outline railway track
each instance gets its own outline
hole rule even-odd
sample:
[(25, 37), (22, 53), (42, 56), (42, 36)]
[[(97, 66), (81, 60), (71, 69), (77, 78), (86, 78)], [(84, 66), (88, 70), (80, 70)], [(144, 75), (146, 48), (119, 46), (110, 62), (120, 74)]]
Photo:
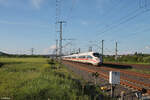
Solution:
[(128, 74), (129, 75), (133, 75), (139, 77), (146, 78), (150, 79), (150, 75), (146, 74), (139, 73), (131, 71), (127, 71), (120, 69), (114, 68), (110, 68), (103, 66), (102, 67), (106, 70), (119, 71), (122, 73)]
[[(74, 67), (79, 68), (79, 69), (87, 72), (92, 73), (98, 72), (99, 73), (99, 77), (101, 77), (107, 80), (109, 80), (109, 76), (108, 73), (110, 71), (120, 71), (122, 73), (130, 75), (137, 76), (135, 77), (150, 78), (146, 76), (138, 73), (131, 73), (131, 71), (127, 72), (129, 71), (125, 71), (125, 73), (123, 70), (112, 68), (104, 68), (104, 65), (103, 68), (104, 71), (101, 70), (97, 67), (96, 68), (91, 65), (87, 65), (87, 63), (86, 66), (89, 66), (87, 67), (83, 66), (85, 67), (82, 66), (85, 65), (85, 64), (81, 64), (73, 62), (66, 62), (65, 60), (65, 63), (67, 63)], [(135, 79), (134, 80), (126, 77), (121, 76), (120, 79), (120, 84), (127, 87), (132, 88), (132, 89), (140, 91), (141, 90), (144, 88), (148, 89), (147, 90), (147, 93), (150, 94), (150, 84), (146, 83), (143, 82)], [(108, 71), (106, 73), (105, 71), (106, 71)]]
[(133, 68), (140, 69), (145, 69), (148, 70), (146, 69), (150, 70), (150, 65), (137, 64), (128, 64), (122, 63), (118, 63), (112, 62), (114, 63), (110, 62), (105, 62), (105, 64), (120, 65), (125, 66), (129, 66)]

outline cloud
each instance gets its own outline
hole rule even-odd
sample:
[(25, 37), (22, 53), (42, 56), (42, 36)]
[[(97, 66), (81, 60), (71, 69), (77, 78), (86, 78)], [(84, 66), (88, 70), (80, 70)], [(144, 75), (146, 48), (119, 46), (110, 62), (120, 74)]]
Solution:
[(56, 49), (56, 45), (51, 45), (50, 47), (43, 50), (42, 54), (47, 54), (54, 53), (52, 52)]
[(41, 5), (44, 0), (30, 0), (32, 1), (32, 5), (36, 8), (39, 9)]
[(53, 45), (49, 48), (52, 49), (56, 49), (56, 45)]
[(146, 46), (145, 49), (150, 49), (150, 46)]

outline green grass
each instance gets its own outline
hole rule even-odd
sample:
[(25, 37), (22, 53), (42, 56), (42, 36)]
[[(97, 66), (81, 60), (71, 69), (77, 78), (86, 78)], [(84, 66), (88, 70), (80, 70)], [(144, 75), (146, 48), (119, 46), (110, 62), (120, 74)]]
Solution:
[[(82, 85), (81, 78), (69, 71), (63, 66), (62, 65), (60, 69), (58, 66), (60, 65), (56, 62), (53, 62), (48, 59), (44, 58), (0, 58), (0, 99), (6, 97), (10, 98), (14, 100), (48, 100), (48, 98), (51, 100), (91, 100), (92, 96), (90, 93), (86, 94), (82, 91)], [(105, 95), (105, 100), (110, 100), (110, 98), (106, 96)], [(97, 90), (93, 90), (96, 91), (97, 93)], [(89, 90), (88, 90), (86, 91), (91, 91)]]
[[(49, 64), (48, 63), (47, 59), (41, 58), (0, 58), (0, 63), (4, 63), (3, 64), (0, 69), (0, 97), (8, 97), (13, 98), (16, 100), (25, 100), (29, 99), (33, 100), (42, 100), (50, 98), (53, 99), (60, 99), (64, 98), (64, 100), (66, 99), (70, 99), (72, 95), (75, 95), (74, 98), (76, 97), (76, 91), (79, 91), (75, 89), (72, 90), (71, 88), (73, 88), (72, 85), (74, 82), (68, 79), (60, 77), (61, 76), (56, 75), (54, 70), (51, 69), (51, 65)], [(70, 75), (69, 72), (66, 71), (66, 69), (61, 69), (57, 72), (60, 73), (61, 71), (61, 73), (65, 72), (65, 75), (63, 76), (67, 77)]]
[(9, 58), (5, 57), (7, 58), (1, 58), (0, 56), (0, 63), (11, 63), (9, 64), (14, 63), (12, 64), (17, 63), (47, 63), (47, 59), (45, 58)]

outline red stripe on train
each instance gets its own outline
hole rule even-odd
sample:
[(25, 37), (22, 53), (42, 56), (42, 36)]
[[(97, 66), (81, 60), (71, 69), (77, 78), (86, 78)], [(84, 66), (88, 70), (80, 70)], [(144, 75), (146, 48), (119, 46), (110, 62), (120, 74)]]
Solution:
[[(94, 62), (98, 62), (92, 59), (90, 59), (84, 58), (86, 59), (82, 58), (71, 58), (71, 60), (85, 60), (85, 61), (89, 60)], [(69, 60), (70, 60), (70, 59), (69, 58)]]

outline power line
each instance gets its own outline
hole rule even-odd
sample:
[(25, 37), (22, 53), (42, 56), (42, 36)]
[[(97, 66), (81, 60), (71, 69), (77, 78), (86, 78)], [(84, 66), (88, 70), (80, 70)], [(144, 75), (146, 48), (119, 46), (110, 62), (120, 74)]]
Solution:
[[(70, 20), (72, 16), (71, 15), (73, 11), (74, 5), (75, 7), (76, 0), (72, 0), (71, 8), (69, 10), (68, 15), (67, 15), (65, 20), (69, 23), (69, 19)], [(64, 27), (66, 28), (68, 26), (67, 23)]]
[[(126, 5), (122, 6), (120, 3), (122, 2), (118, 2), (118, 4), (117, 4), (112, 7), (107, 11), (105, 12), (108, 12), (102, 15), (103, 16), (108, 17), (108, 14), (110, 17), (111, 13), (114, 13), (114, 10), (112, 9), (115, 9), (119, 7), (120, 5), (123, 9)], [(123, 4), (125, 4), (124, 2)], [(112, 3), (111, 2), (111, 4), (112, 4)]]
[[(136, 9), (133, 11), (126, 16), (124, 16), (117, 21), (114, 22), (114, 23), (104, 26), (107, 28), (106, 29), (112, 26), (112, 24), (113, 26), (115, 22), (118, 22), (129, 16), (135, 12), (136, 12), (137, 9), (138, 12), (139, 9), (140, 8)], [(110, 13), (114, 12), (112, 10), (114, 7), (113, 8), (109, 10), (111, 11), (109, 14), (109, 11), (107, 11), (107, 15), (110, 15)], [(125, 8), (127, 9), (128, 8), (124, 6), (127, 6), (125, 5), (120, 7)], [(125, 3), (124, 2), (124, 4), (125, 4)], [(119, 5), (119, 4), (118, 3), (118, 5)], [(115, 5), (115, 7), (116, 7), (116, 6)], [(129, 9), (129, 6), (128, 7)], [(119, 9), (119, 8), (118, 7), (118, 9)], [(104, 15), (103, 14), (103, 16), (104, 16)], [(108, 27), (106, 27), (106, 26), (107, 26)], [(104, 29), (105, 31), (105, 28)]]
[[(106, 33), (107, 32), (113, 29), (114, 29), (119, 26), (121, 25), (128, 22), (129, 21), (137, 17), (137, 16), (139, 16), (139, 15), (149, 11), (149, 10), (144, 10), (144, 11), (139, 12), (135, 14), (134, 16), (131, 16), (130, 17), (122, 21), (122, 22), (121, 22), (112, 26), (106, 30), (104, 30), (103, 32), (101, 32), (101, 35), (105, 35)], [(104, 34), (105, 33), (105, 34)]]
[[(147, 1), (148, 0), (145, 0), (144, 4), (141, 0), (139, 0), (139, 8), (135, 9), (134, 11), (130, 13), (126, 16), (125, 16), (120, 19), (120, 23), (116, 24), (113, 24), (113, 23), (108, 26), (105, 30), (101, 32), (101, 35), (105, 35), (102, 33), (104, 33), (110, 30), (114, 29), (120, 25), (125, 23), (135, 18), (139, 15), (143, 13), (148, 12), (150, 9), (147, 9), (147, 4), (148, 6)], [(145, 10), (143, 11), (142, 11), (138, 13), (139, 10), (142, 10), (140, 9)], [(133, 15), (134, 13), (135, 15)], [(143, 9), (143, 8), (144, 8), (145, 9)], [(136, 13), (137, 13), (138, 14), (136, 14)], [(132, 15), (134, 16), (131, 16)], [(128, 19), (128, 17), (129, 17), (129, 18)], [(126, 18), (127, 18), (127, 19), (126, 20)]]
[(59, 31), (58, 27), (58, 23), (60, 19), (61, 13), (61, 6), (60, 8), (61, 4), (61, 0), (56, 0), (56, 12), (55, 21), (55, 25), (56, 37), (57, 40), (57, 37), (58, 39), (57, 34), (59, 32), (58, 29)]
[[(70, 41), (66, 43), (62, 48), (65, 48), (63, 49), (67, 48), (68, 45), (72, 46), (72, 41), (77, 39), (69, 38), (71, 39), (62, 39), (65, 41)], [(70, 48), (71, 50), (71, 47)]]
[(68, 21), (71, 16), (71, 15), (73, 11), (74, 5), (75, 7), (76, 0), (72, 0), (72, 4), (69, 12), (66, 20)]
[(138, 34), (143, 32), (150, 31), (150, 28), (146, 28), (148, 29), (145, 29), (141, 31), (132, 33), (132, 34), (129, 35), (131, 36), (127, 35), (129, 36), (124, 36), (125, 40), (129, 40), (127, 39), (137, 35)]
[[(115, 23), (116, 24), (113, 23), (109, 25), (105, 30), (101, 32), (101, 35), (105, 35), (102, 33), (104, 33), (112, 29), (117, 26), (119, 25)], [(130, 15), (135, 13), (139, 11), (139, 7), (138, 9), (136, 9), (130, 13), (126, 16), (122, 17), (118, 22), (121, 22), (118, 24), (123, 23), (121, 21), (123, 20), (124, 22), (124, 19), (130, 17)], [(98, 34), (97, 33), (97, 35), (98, 35)]]

